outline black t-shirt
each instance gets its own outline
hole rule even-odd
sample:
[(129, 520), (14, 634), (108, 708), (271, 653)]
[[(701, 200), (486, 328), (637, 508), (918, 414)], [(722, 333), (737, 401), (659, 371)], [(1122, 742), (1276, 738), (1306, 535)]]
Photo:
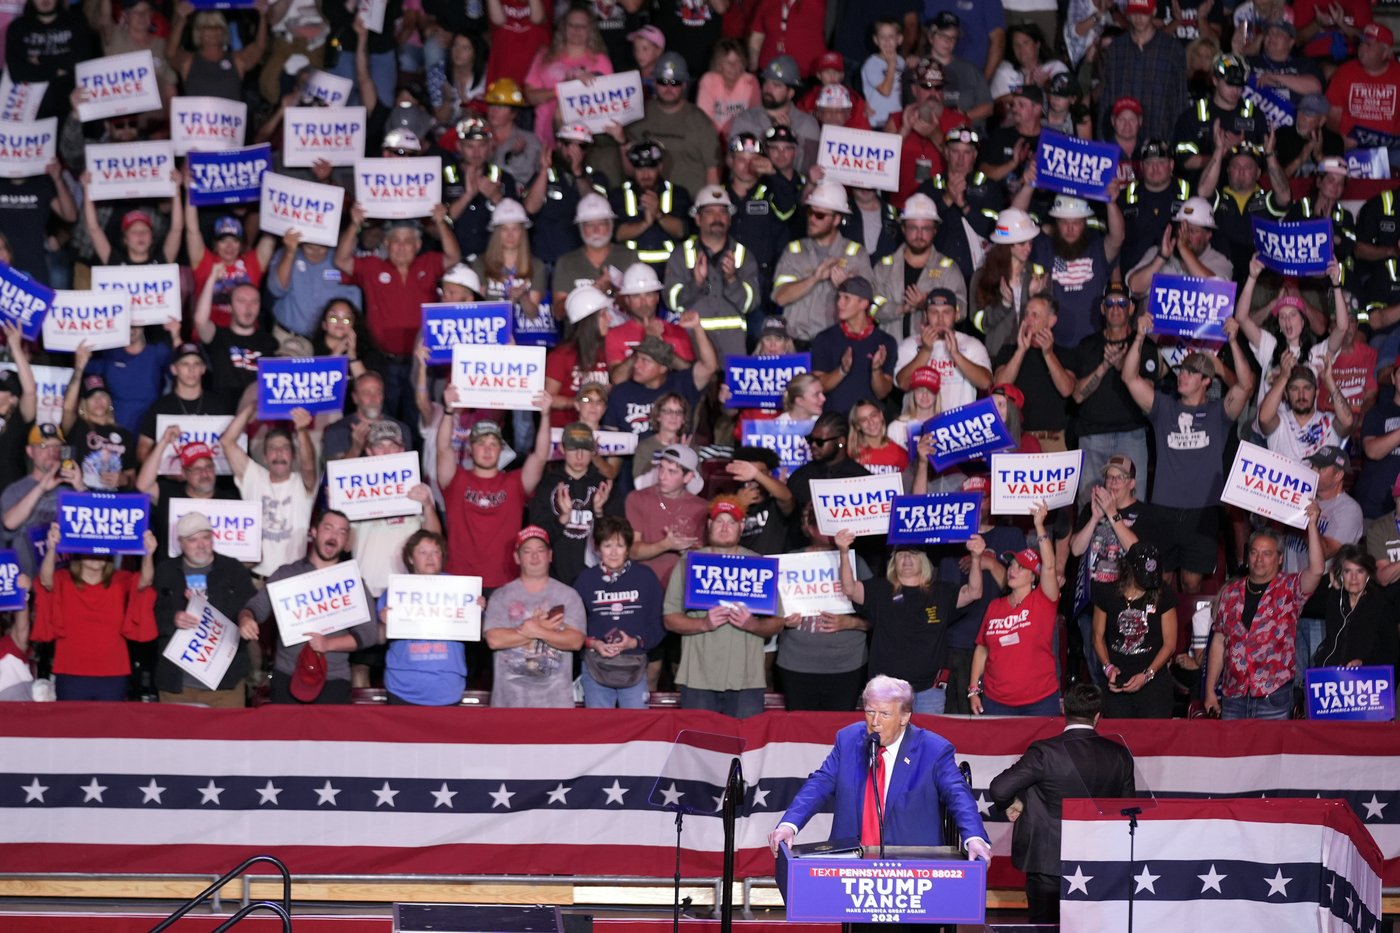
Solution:
[[(1128, 550), (1119, 539), (1111, 524), (1105, 519), (1097, 523), (1082, 559), (1089, 562), (1089, 582), (1094, 593), (1103, 588), (1115, 588), (1121, 572), (1123, 558)], [(1119, 510), (1124, 525), (1141, 541), (1153, 543), (1161, 540), (1161, 531), (1156, 519), (1157, 512), (1151, 505), (1141, 500), (1137, 500)], [(1076, 532), (1088, 522), (1092, 513), (1092, 506), (1086, 503), (1078, 512), (1074, 526)], [(1102, 479), (1095, 477), (1092, 482), (1099, 483)]]
[[(1023, 428), (1027, 431), (1063, 431), (1067, 425), (1067, 399), (1058, 392), (1041, 351), (1033, 346), (1025, 355), (1014, 383), (1025, 395), (1025, 404), (1022, 413)], [(1010, 362), (1017, 349), (1014, 340), (1005, 346), (993, 361), (993, 371)], [(1074, 352), (1056, 344), (1054, 350), (1063, 367), (1074, 371)]]
[(7, 238), (13, 253), (13, 266), (43, 284), (49, 283), (45, 244), (46, 233), (52, 213), (52, 203), (58, 193), (50, 176), (40, 175), (22, 179), (11, 179), (0, 182), (0, 233)]
[(934, 581), (927, 590), (903, 586), (897, 595), (891, 583), (884, 577), (876, 577), (864, 582), (865, 601), (860, 610), (873, 629), (867, 670), (870, 675), (884, 674), (908, 681), (916, 692), (930, 689), (935, 683), (937, 672), (946, 665), (946, 638), (948, 630), (956, 615), (960, 584)]
[(787, 550), (788, 521), (774, 499), (766, 496), (763, 501), (749, 510), (745, 518), (740, 545), (762, 555), (773, 555), (783, 553)]
[[(1078, 405), (1077, 428), (1079, 436), (1130, 431), (1147, 427), (1146, 417), (1133, 399), (1117, 369), (1109, 368), (1104, 374), (1098, 387)], [(1108, 342), (1102, 332), (1085, 338), (1076, 349), (1072, 363), (1072, 370), (1078, 379), (1082, 379), (1097, 369), (1103, 361)], [(1153, 381), (1159, 366), (1149, 364), (1155, 359), (1155, 351), (1145, 343), (1138, 370), (1143, 378)], [(1125, 348), (1132, 342), (1130, 336), (1116, 344)]]
[(82, 471), (84, 483), (90, 491), (116, 491), (117, 486), (105, 486), (101, 478), (103, 474), (119, 473), (136, 467), (136, 438), (129, 430), (116, 424), (108, 425), (91, 425), (79, 417), (67, 433), (66, 437), (73, 450), (72, 457)]
[[(594, 465), (590, 464), (582, 477), (571, 478), (562, 464), (555, 463), (547, 469), (529, 503), (529, 523), (545, 528), (550, 533), (553, 556), (551, 566), (553, 576), (571, 587), (584, 568), (595, 519), (592, 501), (604, 478)], [(557, 511), (556, 490), (561, 483), (569, 488), (571, 506), (569, 513), (562, 515)]]
[(666, 39), (666, 50), (678, 53), (683, 57), (694, 80), (707, 71), (714, 46), (721, 37), (721, 14), (717, 13), (707, 0), (657, 0), (653, 7), (651, 22), (661, 29)]
[(15, 409), (8, 418), (0, 418), (0, 491), (28, 473), (26, 448), (29, 432), (34, 423), (22, 420), (17, 404)]
[(640, 436), (650, 431), (650, 418), (654, 404), (663, 394), (676, 393), (686, 399), (693, 412), (696, 408), (700, 395), (690, 370), (670, 372), (659, 387), (653, 389), (633, 380), (616, 385), (612, 388), (603, 422), (620, 425)]
[(209, 370), (211, 383), (230, 393), (241, 393), (256, 380), (258, 360), (263, 357), (270, 357), (276, 354), (279, 346), (278, 341), (269, 333), (260, 329), (249, 335), (244, 336), (236, 335), (228, 328), (218, 328), (213, 339), (205, 344), (209, 359)]
[(1123, 683), (1129, 678), (1146, 670), (1163, 646), (1162, 616), (1166, 611), (1175, 609), (1177, 602), (1172, 586), (1161, 586), (1154, 594), (1144, 594), (1132, 600), (1125, 599), (1116, 586), (1104, 588), (1095, 594), (1094, 605), (1106, 614), (1105, 641), (1110, 663), (1119, 668), (1118, 683)]

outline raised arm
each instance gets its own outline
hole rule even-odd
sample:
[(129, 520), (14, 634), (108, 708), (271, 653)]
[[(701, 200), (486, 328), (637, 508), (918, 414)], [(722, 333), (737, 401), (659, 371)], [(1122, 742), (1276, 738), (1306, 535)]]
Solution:
[(219, 438), (220, 445), (230, 466), (233, 476), (238, 479), (242, 478), (250, 461), (249, 454), (239, 446), (238, 439), (243, 435), (256, 412), (256, 402), (250, 402), (241, 408)]
[(223, 278), (226, 268), (222, 263), (216, 262), (198, 297), (193, 316), (193, 326), (195, 335), (202, 344), (208, 344), (216, 337), (217, 329), (212, 320), (212, 305), (213, 293), (218, 282)]
[[(549, 453), (552, 445), (552, 433), (549, 427), (549, 413), (553, 406), (553, 398), (546, 392), (540, 392), (535, 399), (535, 403), (541, 414), (541, 426), (536, 432), (534, 448), (522, 466), (521, 481), (526, 496), (533, 494), (541, 479), (548, 462)], [(439, 483), (443, 482), (439, 473)]]
[(64, 393), (60, 426), (65, 433), (71, 430), (76, 421), (80, 390), (86, 368), (91, 358), (92, 350), (85, 340), (79, 344), (74, 354), (74, 363), (70, 379)]
[(1296, 359), (1290, 351), (1285, 350), (1281, 357), (1278, 375), (1261, 401), (1258, 413), (1258, 421), (1261, 432), (1267, 437), (1273, 434), (1280, 426), (1279, 409), (1293, 369), (1296, 364)]
[(160, 463), (163, 459), (167, 448), (177, 443), (181, 435), (180, 425), (170, 425), (162, 434), (148, 456), (143, 461), (135, 482), (137, 491), (145, 494), (151, 499), (153, 504), (158, 504), (160, 500), (160, 493), (158, 481)]
[(7, 345), (16, 367), (22, 394), (18, 404), (21, 418), (27, 422), (35, 422), (37, 415), (37, 388), (28, 352), (23, 343), (22, 329), (17, 325), (6, 322), (3, 326)]
[(1038, 545), (1041, 561), (1041, 569), (1039, 585), (1043, 595), (1053, 603), (1058, 602), (1060, 591), (1058, 576), (1055, 570), (1056, 562), (1054, 539), (1045, 531), (1045, 523), (1049, 510), (1043, 501), (1031, 507), (1031, 514), (1035, 532), (1038, 537)]
[(1121, 375), (1125, 386), (1136, 403), (1144, 413), (1150, 412), (1155, 402), (1156, 392), (1151, 382), (1143, 377), (1139, 371), (1143, 345), (1146, 335), (1152, 330), (1152, 321), (1150, 316), (1144, 313), (1138, 319), (1135, 334), (1124, 361)]
[(364, 209), (357, 203), (353, 203), (350, 208), (351, 222), (342, 232), (335, 252), (334, 263), (337, 269), (345, 276), (354, 276), (354, 254), (358, 239), (359, 232), (363, 226), (366, 219)]
[(843, 530), (836, 535), (834, 541), (838, 549), (839, 557), (838, 561), (840, 580), (843, 592), (854, 604), (865, 605), (865, 594), (863, 582), (855, 578), (850, 552), (855, 536), (848, 530)]
[(1324, 549), (1319, 526), (1321, 511), (1320, 507), (1314, 499), (1307, 507), (1307, 516), (1308, 566), (1300, 573), (1299, 588), (1305, 598), (1315, 592), (1325, 573), (1325, 562)]
[[(452, 481), (458, 468), (458, 456), (452, 444), (453, 431), (457, 420), (457, 411), (455, 407), (457, 400), (457, 388), (449, 384), (445, 387), (443, 402), (445, 410), (443, 416), (438, 425), (436, 446), (437, 468), (436, 474), (439, 488), (445, 490)], [(547, 423), (537, 433), (550, 434)]]
[(1253, 298), (1258, 279), (1265, 267), (1256, 251), (1250, 259), (1246, 281), (1239, 291), (1234, 312), (1234, 317), (1250, 346), (1256, 348), (1260, 345), (1261, 329), (1250, 313), (1253, 305)]
[(1255, 387), (1255, 376), (1236, 337), (1240, 324), (1233, 318), (1225, 320), (1223, 328), (1232, 354), (1232, 366), (1237, 380), (1224, 397), (1224, 407), (1228, 418), (1233, 420), (1239, 417), (1253, 394)]
[(960, 589), (956, 607), (960, 609), (977, 602), (983, 597), (983, 574), (981, 570), (981, 558), (986, 549), (986, 543), (980, 534), (973, 534), (969, 539), (966, 546), (968, 551), (972, 558), (969, 568), (968, 581)]
[(111, 252), (111, 243), (98, 219), (96, 204), (89, 195), (91, 172), (85, 170), (80, 177), (81, 188), (83, 193), (82, 216), (84, 226), (100, 264), (106, 265), (110, 260)]

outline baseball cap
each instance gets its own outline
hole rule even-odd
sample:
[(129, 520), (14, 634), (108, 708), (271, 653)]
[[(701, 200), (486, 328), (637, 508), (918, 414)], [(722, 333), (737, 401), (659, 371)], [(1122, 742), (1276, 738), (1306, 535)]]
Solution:
[(121, 223), (121, 230), (124, 232), (137, 223), (143, 223), (150, 227), (154, 226), (151, 216), (146, 212), (140, 209), (128, 211), (123, 215)]
[(23, 395), (23, 389), (18, 377), (17, 373), (11, 370), (0, 371), (0, 392), (7, 392), (16, 396)]
[(289, 684), (289, 691), (293, 697), (302, 702), (313, 702), (321, 693), (325, 685), (327, 674), (326, 662), (324, 656), (317, 652), (307, 643), (298, 654), (293, 675)]
[(664, 50), (666, 47), (666, 39), (664, 34), (661, 29), (654, 25), (645, 25), (627, 34), (627, 40), (632, 41), (640, 38), (651, 42)]
[(936, 368), (929, 366), (921, 366), (914, 371), (910, 378), (911, 389), (924, 388), (936, 393), (941, 389), (941, 375)]
[(1346, 454), (1342, 449), (1334, 445), (1327, 445), (1320, 448), (1304, 461), (1314, 467), (1319, 469), (1330, 466), (1343, 470), (1348, 468), (1349, 462)]
[(783, 318), (779, 317), (768, 317), (763, 320), (762, 327), (759, 338), (761, 340), (766, 337), (788, 338), (789, 334), (786, 324)]
[(687, 471), (694, 473), (698, 473), (698, 457), (694, 449), (688, 446), (672, 445), (661, 450), (655, 457), (655, 461), (667, 461), (677, 464)]
[(229, 235), (241, 240), (244, 236), (244, 226), (237, 218), (230, 215), (226, 215), (217, 219), (214, 226), (214, 232), (215, 240)]
[(503, 435), (500, 426), (493, 420), (485, 419), (475, 423), (472, 427), (469, 437), (469, 442), (474, 442), (479, 439), (490, 436), (494, 436), (499, 441), (503, 441)]
[(577, 396), (578, 400), (585, 400), (591, 396), (596, 396), (601, 403), (606, 404), (609, 398), (610, 388), (609, 384), (593, 382), (586, 384), (579, 389)]
[(1379, 43), (1389, 47), (1394, 46), (1394, 37), (1393, 32), (1389, 27), (1379, 23), (1370, 23), (1361, 30), (1361, 40)]
[(1285, 386), (1296, 381), (1303, 381), (1315, 387), (1317, 384), (1317, 379), (1315, 374), (1312, 369), (1305, 365), (1300, 364), (1294, 366), (1290, 372), (1286, 381)]
[(1338, 157), (1326, 157), (1319, 162), (1316, 168), (1316, 174), (1332, 174), (1339, 175), (1345, 178), (1349, 176), (1349, 169), (1346, 160)]
[(176, 537), (180, 539), (187, 538), (200, 533), (213, 531), (210, 521), (206, 515), (197, 511), (187, 513), (180, 518), (176, 525)]
[(1041, 559), (1037, 550), (1030, 548), (1025, 548), (1019, 551), (1005, 551), (1000, 556), (1000, 561), (1008, 566), (1014, 561), (1024, 568), (1039, 575), (1041, 568)]
[(83, 377), (80, 393), (80, 398), (85, 400), (98, 392), (107, 393), (110, 398), (111, 392), (107, 385), (105, 378), (99, 374), (90, 374)]
[(653, 334), (649, 334), (634, 348), (634, 353), (645, 355), (657, 363), (668, 369), (674, 368), (675, 360), (675, 351), (666, 340)]
[(195, 356), (199, 357), (201, 361), (205, 361), (205, 355), (203, 349), (199, 345), (192, 342), (184, 342), (177, 346), (172, 357), (172, 362), (177, 362), (187, 356)]
[(844, 57), (839, 51), (830, 50), (823, 53), (816, 60), (813, 70), (815, 72), (827, 69), (833, 69), (843, 71), (845, 66)]
[(940, 31), (948, 29), (961, 30), (961, 24), (959, 16), (955, 12), (944, 10), (935, 15), (932, 24), (934, 30)]
[(366, 436), (365, 447), (368, 448), (380, 443), (393, 442), (403, 445), (404, 441), (402, 432), (397, 423), (389, 420), (382, 420), (371, 423)]
[(1319, 93), (1311, 93), (1303, 96), (1298, 105), (1298, 112), (1310, 114), (1317, 116), (1326, 116), (1330, 110), (1330, 103), (1324, 95)]
[(550, 545), (550, 537), (548, 531), (537, 525), (527, 525), (517, 533), (515, 547), (518, 549), (527, 542), (533, 539), (538, 539)]
[(1024, 84), (1013, 92), (1013, 96), (1019, 96), (1039, 105), (1044, 106), (1044, 94), (1040, 88), (1033, 84)]
[(1102, 471), (1106, 474), (1111, 469), (1115, 469), (1124, 473), (1131, 478), (1136, 478), (1136, 467), (1133, 461), (1129, 457), (1122, 455), (1114, 455), (1109, 458)]
[(1193, 351), (1186, 356), (1179, 365), (1178, 372), (1192, 372), (1203, 377), (1210, 378), (1214, 376), (1215, 369), (1210, 356), (1202, 351)]
[(990, 482), (989, 477), (985, 474), (974, 474), (966, 477), (961, 484), (961, 491), (966, 492), (979, 492), (986, 493), (990, 488)]
[(1117, 99), (1112, 108), (1112, 116), (1115, 117), (1125, 111), (1130, 111), (1141, 117), (1143, 114), (1143, 109), (1140, 102), (1134, 97), (1130, 96), (1124, 96)]
[(942, 303), (956, 308), (958, 304), (956, 293), (949, 289), (940, 287), (932, 289), (928, 292), (925, 300), (927, 305), (932, 305), (936, 303)]
[(596, 442), (592, 428), (583, 422), (573, 422), (563, 428), (561, 438), (561, 446), (564, 451), (575, 450), (596, 451)]
[(207, 443), (200, 441), (193, 441), (180, 447), (178, 453), (182, 467), (187, 468), (202, 459), (214, 460), (214, 453)]
[(746, 515), (746, 509), (737, 498), (730, 496), (719, 496), (712, 501), (709, 511), (709, 518), (713, 519), (721, 515), (729, 515), (738, 522), (742, 524)]
[(28, 445), (37, 445), (47, 440), (56, 440), (63, 444), (65, 437), (58, 425), (51, 423), (38, 423), (31, 428), (28, 437)]
[(1012, 384), (1003, 383), (994, 386), (990, 389), (991, 394), (999, 394), (1003, 396), (1019, 410), (1023, 409), (1025, 401), (1024, 393), (1019, 388)]
[(1068, 72), (1062, 72), (1053, 76), (1048, 83), (1048, 93), (1055, 96), (1076, 97), (1081, 94), (1081, 88), (1075, 76)]
[(873, 288), (869, 280), (862, 276), (852, 276), (844, 281), (838, 289), (838, 294), (843, 293), (853, 295), (873, 302), (874, 295)]
[(1125, 8), (1126, 15), (1141, 14), (1151, 15), (1155, 13), (1155, 4), (1150, 0), (1129, 0)]

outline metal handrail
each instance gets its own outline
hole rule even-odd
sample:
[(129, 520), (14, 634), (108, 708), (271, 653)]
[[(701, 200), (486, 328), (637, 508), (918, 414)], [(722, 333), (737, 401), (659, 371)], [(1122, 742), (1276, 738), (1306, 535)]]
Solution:
[[(290, 917), (291, 895), (291, 876), (285, 864), (277, 857), (266, 855), (252, 856), (216, 880), (200, 894), (189, 900), (163, 921), (152, 929), (149, 933), (158, 933), (168, 928), (233, 879), (245, 873), (252, 865), (262, 862), (272, 864), (282, 876), (283, 890), (281, 909), (284, 915)], [(252, 907), (257, 905), (247, 905), (234, 916), (239, 918)], [(289, 921), (286, 929), (291, 930)]]
[(275, 914), (281, 919), (284, 933), (292, 933), (292, 924), (289, 912), (280, 905), (269, 901), (261, 901), (244, 906), (225, 922), (215, 929), (212, 933), (223, 933), (250, 914), (258, 910), (266, 910)]

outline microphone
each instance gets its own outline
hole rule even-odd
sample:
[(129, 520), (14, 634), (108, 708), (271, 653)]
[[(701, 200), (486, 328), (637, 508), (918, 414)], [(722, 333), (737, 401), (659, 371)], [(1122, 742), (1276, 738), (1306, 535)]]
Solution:
[(875, 731), (867, 732), (867, 747), (868, 767), (873, 770), (875, 766), (877, 754), (880, 754), (881, 742), (879, 733)]

